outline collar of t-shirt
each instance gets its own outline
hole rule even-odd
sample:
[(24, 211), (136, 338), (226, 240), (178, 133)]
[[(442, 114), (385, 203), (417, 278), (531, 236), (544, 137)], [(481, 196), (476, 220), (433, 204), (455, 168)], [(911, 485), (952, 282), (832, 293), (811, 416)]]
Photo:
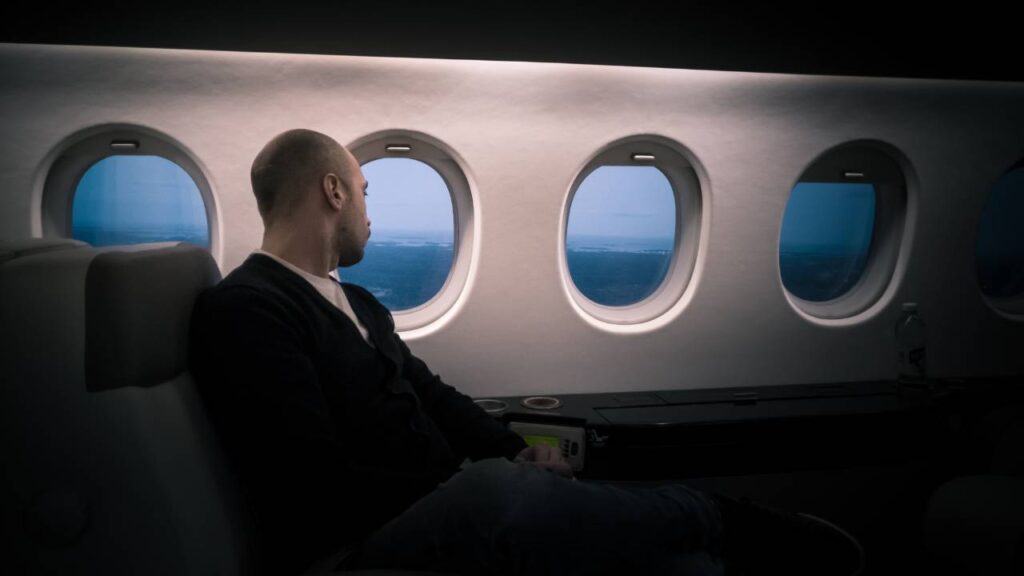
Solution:
[(366, 342), (372, 346), (367, 329), (361, 322), (354, 312), (341, 285), (336, 271), (331, 272), (332, 277), (324, 278), (311, 274), (283, 259), (261, 249), (257, 249), (253, 253), (263, 255), (271, 258), (304, 279), (329, 302), (350, 318)]

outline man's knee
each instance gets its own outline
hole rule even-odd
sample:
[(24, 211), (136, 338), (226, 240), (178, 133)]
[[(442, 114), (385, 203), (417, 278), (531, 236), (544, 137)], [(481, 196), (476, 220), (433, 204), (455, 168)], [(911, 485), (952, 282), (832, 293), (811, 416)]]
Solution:
[(449, 515), (458, 518), (466, 518), (489, 523), (503, 523), (511, 508), (515, 507), (515, 502), (519, 494), (515, 489), (515, 465), (505, 459), (488, 459), (471, 464), (437, 488), (432, 496), (442, 499)]
[(511, 462), (503, 458), (493, 458), (472, 463), (440, 487), (444, 489), (466, 490), (481, 493), (489, 493), (499, 497), (509, 494), (527, 494), (534, 491), (547, 489), (552, 473), (531, 465)]
[[(449, 511), (457, 515), (466, 514), (481, 522), (488, 522), (495, 526), (509, 526), (522, 520), (524, 511), (534, 509), (537, 503), (545, 501), (545, 496), (551, 492), (551, 484), (560, 480), (550, 472), (530, 465), (513, 463), (507, 460), (499, 458), (479, 461), (470, 465), (442, 485), (438, 489), (450, 506)], [(466, 508), (457, 511), (453, 508)]]

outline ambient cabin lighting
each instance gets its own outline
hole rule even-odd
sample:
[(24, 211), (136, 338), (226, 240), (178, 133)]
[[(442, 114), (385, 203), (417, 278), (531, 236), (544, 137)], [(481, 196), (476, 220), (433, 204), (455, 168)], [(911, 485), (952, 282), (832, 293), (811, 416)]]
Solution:
[(411, 151), (411, 146), (407, 145), (387, 145), (385, 149), (387, 152), (394, 153), (407, 153)]
[(642, 153), (632, 153), (632, 161), (642, 162), (640, 161), (647, 162), (654, 161), (656, 156), (652, 154)]
[(842, 176), (847, 179), (863, 179), (866, 175), (862, 172), (844, 171)]

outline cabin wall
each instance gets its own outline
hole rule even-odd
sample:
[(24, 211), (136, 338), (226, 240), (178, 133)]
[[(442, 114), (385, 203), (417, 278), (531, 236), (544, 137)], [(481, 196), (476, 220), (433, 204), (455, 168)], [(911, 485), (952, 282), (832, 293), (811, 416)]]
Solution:
[[(477, 233), (469, 282), (454, 309), (433, 325), (408, 335), (411, 348), (447, 381), (473, 396), (653, 390), (886, 379), (896, 377), (894, 326), (903, 301), (917, 301), (928, 328), (929, 371), (937, 377), (985, 376), (1024, 372), (1024, 323), (992, 310), (976, 287), (974, 260), (977, 221), (993, 183), (1024, 154), (1024, 86), (1006, 83), (826, 77), (575, 65), (77, 47), (0, 45), (0, 127), (0, 239), (41, 234), (41, 193), (49, 166), (75, 133), (104, 124), (137, 124), (170, 136), (198, 160), (213, 188), (218, 224), (212, 252), (226, 275), (260, 244), (262, 227), (249, 186), (249, 165), (261, 147), (278, 132), (301, 126), (325, 132), (344, 144), (390, 128), (420, 132), (442, 141), (460, 156), (474, 189)], [(698, 161), (704, 196), (704, 231), (695, 271), (684, 297), (661, 319), (629, 330), (606, 330), (580, 317), (562, 283), (558, 250), (569, 188), (588, 159), (609, 142), (636, 134), (655, 134), (681, 143)], [(817, 156), (836, 145), (861, 138), (881, 141), (900, 151), (908, 180), (910, 207), (902, 250), (893, 280), (878, 304), (848, 321), (828, 324), (808, 320), (787, 301), (780, 281), (777, 248), (783, 213), (795, 180)]]

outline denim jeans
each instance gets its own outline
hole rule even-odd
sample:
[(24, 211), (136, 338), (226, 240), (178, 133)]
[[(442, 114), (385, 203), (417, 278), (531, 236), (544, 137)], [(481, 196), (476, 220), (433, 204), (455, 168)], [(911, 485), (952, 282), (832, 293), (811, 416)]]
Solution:
[(533, 465), (510, 462), (504, 459), (487, 459), (470, 465), (374, 533), (340, 567), (344, 569), (393, 568), (467, 574), (642, 574), (721, 575), (722, 528), (718, 509), (706, 495), (678, 484), (649, 487), (630, 487), (574, 481)]

